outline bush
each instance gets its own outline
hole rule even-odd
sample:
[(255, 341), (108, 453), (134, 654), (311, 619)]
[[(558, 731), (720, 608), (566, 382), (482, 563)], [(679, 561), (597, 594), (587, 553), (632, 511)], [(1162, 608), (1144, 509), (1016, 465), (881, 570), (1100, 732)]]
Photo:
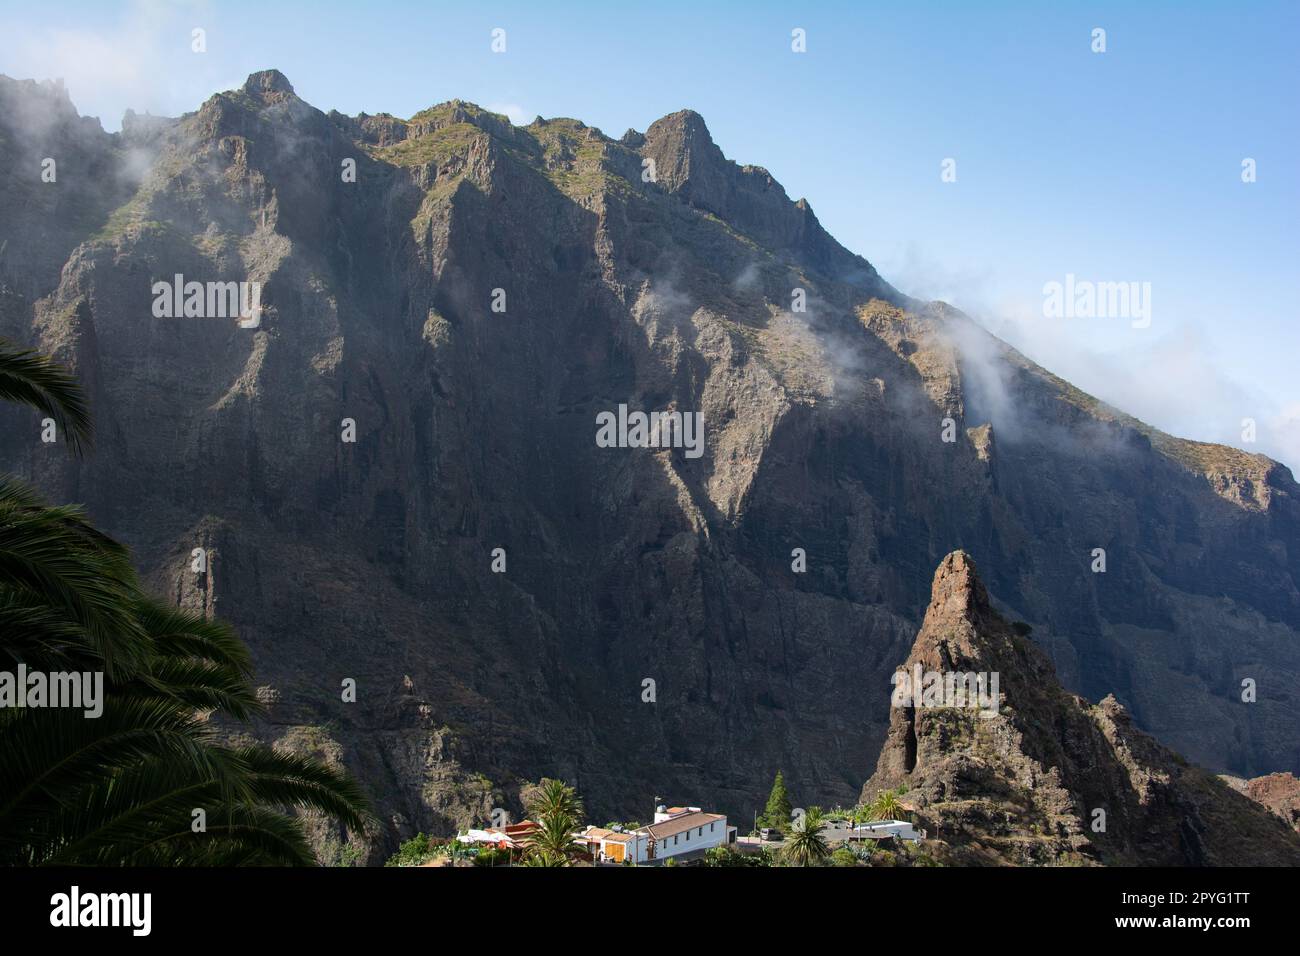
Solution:
[(511, 856), (508, 850), (497, 847), (488, 847), (479, 851), (473, 860), (473, 865), (483, 867), (510, 865)]
[(431, 845), (429, 835), (421, 833), (401, 844), (397, 853), (385, 862), (385, 866), (418, 866), (428, 861), (434, 854), (435, 847)]
[(870, 865), (873, 858), (873, 849), (869, 846), (863, 843), (851, 843), (845, 847), (854, 857), (859, 864)]
[(745, 853), (730, 845), (725, 845), (712, 848), (705, 853), (701, 863), (707, 867), (759, 867), (772, 865), (772, 857), (770, 851), (762, 849), (755, 853)]

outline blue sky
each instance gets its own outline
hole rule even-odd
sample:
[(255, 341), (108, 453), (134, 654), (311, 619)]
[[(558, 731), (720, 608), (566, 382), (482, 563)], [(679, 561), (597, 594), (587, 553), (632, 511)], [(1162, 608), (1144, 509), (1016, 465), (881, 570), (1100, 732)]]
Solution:
[[(1300, 335), (1296, 323), (1300, 289), (1300, 65), (1300, 3), (1008, 3), (918, 2), (794, 3), (367, 3), (111, 3), (63, 1), (56, 8), (0, 3), (0, 72), (22, 77), (63, 77), (78, 108), (115, 130), (126, 107), (175, 115), (267, 66), (282, 69), (302, 97), (322, 109), (409, 114), (458, 96), (527, 122), (535, 115), (577, 117), (613, 136), (686, 106), (699, 111), (729, 158), (766, 166), (795, 198), (806, 196), (828, 230), (907, 293), (949, 300), (1073, 383), (1173, 433), (1267, 452), (1300, 470)], [(1152, 322), (1140, 330), (1124, 319), (1044, 318), (1043, 285), (1071, 274), (1085, 280), (1151, 282)], [(1241, 419), (1257, 420), (1258, 443), (1242, 444)], [(791, 52), (791, 29), (807, 30), (807, 53)], [(207, 30), (207, 53), (189, 49), (193, 27)], [(492, 54), (490, 31), (506, 29), (506, 53)], [(941, 182), (940, 163), (955, 158), (957, 182)], [(1241, 162), (1257, 162), (1258, 182), (1241, 182)], [(1106, 29), (1106, 53), (1092, 53), (1092, 30)]]

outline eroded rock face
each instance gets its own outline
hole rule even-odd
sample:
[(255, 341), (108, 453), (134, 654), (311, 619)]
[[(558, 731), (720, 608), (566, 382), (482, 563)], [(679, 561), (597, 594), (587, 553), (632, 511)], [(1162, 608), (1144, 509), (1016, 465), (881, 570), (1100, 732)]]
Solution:
[(946, 556), (936, 572), (924, 622), (901, 671), (940, 675), (980, 674), (999, 690), (996, 707), (982, 707), (968, 698), (905, 696), (896, 699), (885, 746), (860, 798), (867, 803), (886, 790), (902, 793), (900, 800), (926, 831), (931, 854), (944, 862), (972, 865), (1295, 865), (1300, 862), (1300, 838), (1271, 813), (1205, 770), (1193, 766), (1133, 726), (1131, 716), (1112, 695), (1095, 705), (1060, 688), (1047, 656), (992, 609), (969, 555), (959, 551)]
[(1300, 832), (1300, 781), (1294, 775), (1287, 773), (1275, 773), (1249, 780), (1245, 780), (1226, 775), (1221, 778), (1239, 792), (1244, 794), (1270, 810), (1294, 829)]
[[(1098, 699), (1113, 692), (1142, 727), (1209, 768), (1246, 775), (1300, 767), (1300, 714), (1287, 696), (1300, 678), (1300, 508), (1290, 472), (1265, 458), (1166, 437), (1094, 401), (1007, 348), (949, 306), (911, 301), (838, 243), (763, 170), (726, 161), (698, 115), (683, 111), (615, 141), (575, 120), (540, 120), (524, 128), (458, 100), (411, 117), (326, 115), (300, 100), (282, 75), (270, 70), (178, 119), (135, 118), (113, 136), (77, 116), (60, 93), (0, 78), (0, 242), (0, 334), (52, 351), (87, 383), (97, 421), (97, 450), (80, 462), (41, 442), (35, 417), (0, 409), (0, 467), (35, 481), (54, 499), (84, 501), (99, 525), (130, 544), (156, 589), (230, 620), (253, 649), (262, 682), (277, 695), (259, 735), (333, 756), (365, 779), (392, 825), (385, 841), (481, 819), (485, 804), (515, 808), (520, 781), (556, 775), (577, 783), (595, 817), (644, 818), (657, 793), (749, 816), (779, 766), (804, 804), (850, 803), (877, 756), (889, 717), (887, 677), (917, 632), (934, 563), (957, 546), (979, 557), (993, 602), (1029, 622), (1069, 687)], [(230, 319), (155, 318), (153, 283), (179, 275), (202, 282), (260, 282), (262, 310), (257, 329)], [(703, 413), (705, 450), (596, 447), (596, 415), (619, 407)], [(40, 154), (61, 156), (58, 184), (40, 183)], [(211, 553), (206, 575), (189, 570), (194, 547)], [(357, 680), (356, 704), (339, 700), (344, 678)], [(1242, 679), (1257, 681), (1258, 702), (1241, 702)], [(1092, 573), (1093, 548), (1106, 549), (1107, 572)], [(807, 571), (792, 572), (793, 549), (806, 552)], [(507, 571), (491, 571), (495, 548), (505, 549)]]

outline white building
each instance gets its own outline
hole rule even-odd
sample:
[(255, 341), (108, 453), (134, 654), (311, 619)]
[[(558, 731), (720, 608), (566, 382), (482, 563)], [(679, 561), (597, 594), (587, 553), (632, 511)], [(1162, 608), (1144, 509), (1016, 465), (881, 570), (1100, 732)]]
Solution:
[(660, 807), (656, 809), (653, 823), (632, 831), (622, 832), (589, 826), (581, 836), (597, 861), (613, 862), (656, 863), (672, 857), (695, 853), (728, 843), (735, 843), (737, 828), (728, 826), (725, 815), (704, 812), (698, 807)]
[(854, 838), (881, 839), (892, 837), (917, 843), (926, 838), (925, 830), (918, 831), (909, 821), (887, 820), (855, 825), (853, 829)]
[(620, 863), (627, 861), (638, 863), (646, 861), (648, 853), (648, 835), (640, 831), (625, 831), (589, 826), (578, 836), (586, 845), (594, 861)]

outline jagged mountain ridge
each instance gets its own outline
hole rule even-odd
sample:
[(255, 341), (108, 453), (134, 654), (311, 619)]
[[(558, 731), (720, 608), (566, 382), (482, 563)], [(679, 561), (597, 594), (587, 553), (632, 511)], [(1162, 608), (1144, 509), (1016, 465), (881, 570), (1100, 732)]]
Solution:
[(1095, 705), (1060, 688), (1047, 656), (994, 611), (971, 558), (959, 550), (946, 557), (935, 573), (930, 604), (911, 652), (899, 669), (904, 673), (997, 675), (997, 699), (925, 700), (915, 686), (892, 707), (889, 731), (874, 774), (864, 787), (861, 799), (869, 803), (885, 790), (897, 791), (927, 834), (929, 852), (942, 862), (958, 865), (1145, 865), (1149, 866), (1300, 865), (1300, 838), (1278, 816), (1206, 771), (1193, 766), (1134, 727), (1127, 711), (1111, 695)]
[[(396, 838), (511, 803), (518, 780), (551, 773), (573, 779), (602, 814), (641, 817), (651, 794), (680, 792), (744, 816), (781, 765), (804, 803), (850, 802), (875, 758), (888, 720), (888, 674), (916, 634), (932, 568), (954, 546), (978, 555), (997, 603), (1030, 623), (1069, 687), (1096, 699), (1114, 692), (1146, 730), (1209, 767), (1246, 775), (1300, 766), (1300, 719), (1288, 695), (1300, 672), (1300, 513), (1290, 472), (1266, 458), (1166, 437), (1070, 388), (944, 305), (912, 301), (838, 243), (764, 171), (727, 162), (697, 115), (686, 110), (615, 141), (572, 119), (522, 126), (455, 100), (411, 117), (325, 115), (299, 99), (284, 76), (269, 70), (176, 120), (133, 117), (110, 137), (55, 90), (0, 80), (0, 150), (7, 168), (33, 171), (0, 187), (0, 333), (50, 350), (76, 368), (90, 389), (99, 438), (95, 455), (79, 463), (40, 443), (30, 416), (5, 417), (0, 462), (64, 500), (85, 501), (103, 527), (130, 543), (154, 584), (180, 602), (228, 617), (251, 645), (274, 703), (261, 735), (334, 753), (373, 785)], [(151, 317), (151, 282), (180, 273), (202, 279), (262, 281), (263, 327)], [(595, 414), (619, 405), (702, 410), (708, 432), (705, 456), (595, 447)], [(58, 187), (38, 181), (39, 156), (61, 156)], [(188, 554), (201, 545), (213, 556), (207, 576), (189, 573)], [(358, 704), (338, 703), (343, 676), (358, 679)], [(1258, 703), (1239, 702), (1241, 678), (1260, 682)], [(1108, 573), (1090, 573), (1091, 548), (1107, 548)], [(943, 416), (960, 424), (956, 444), (939, 441)], [(357, 421), (357, 444), (338, 441), (343, 417)], [(807, 550), (809, 572), (790, 573), (794, 547)], [(808, 313), (790, 312), (794, 287), (808, 291)], [(494, 547), (507, 551), (508, 573), (489, 572)], [(657, 681), (657, 703), (640, 699), (645, 677)], [(496, 288), (507, 292), (506, 313), (489, 309)], [(356, 160), (356, 183), (339, 176), (343, 160)]]

